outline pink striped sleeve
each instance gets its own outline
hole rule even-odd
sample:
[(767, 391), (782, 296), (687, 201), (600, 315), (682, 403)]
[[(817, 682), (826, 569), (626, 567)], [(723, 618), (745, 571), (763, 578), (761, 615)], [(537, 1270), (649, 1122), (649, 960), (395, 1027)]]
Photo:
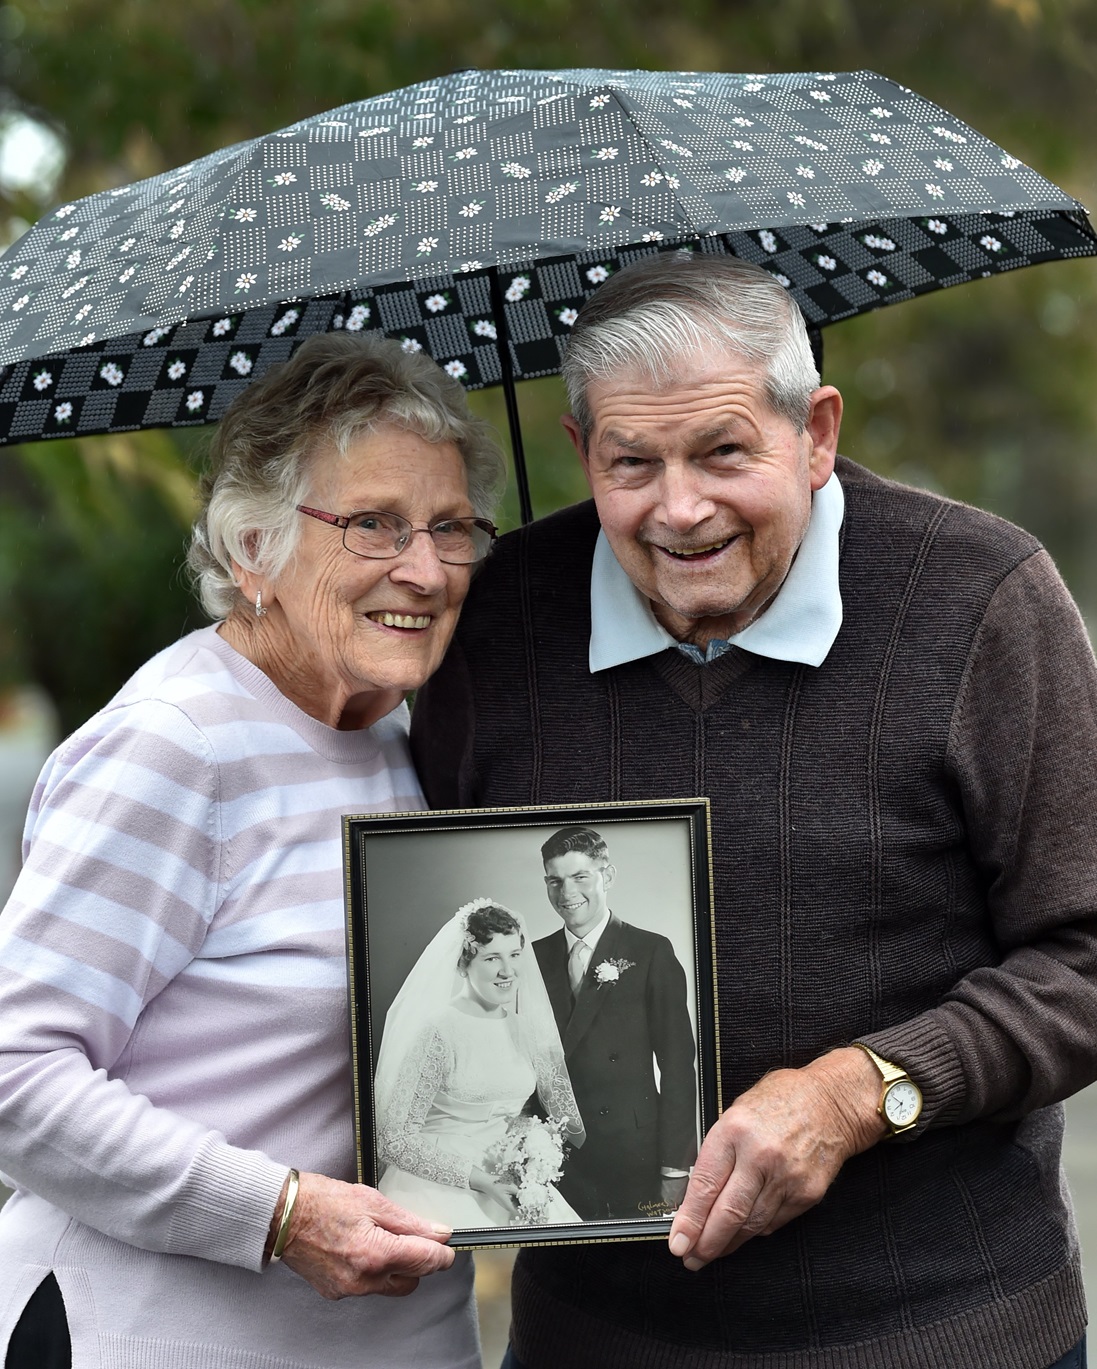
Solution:
[(0, 1150), (4, 1168), (15, 1180), (93, 1227), (137, 1246), (259, 1268), (268, 1223), (286, 1172), (260, 1153), (231, 1147), (216, 1131), (149, 1102), (109, 1075), (145, 1005), (188, 964), (201, 946), (220, 898), (221, 840), (216, 766), (204, 736), (179, 709), (167, 703), (148, 701), (101, 713), (51, 759), (35, 794), (26, 834), (25, 865), (0, 921)]

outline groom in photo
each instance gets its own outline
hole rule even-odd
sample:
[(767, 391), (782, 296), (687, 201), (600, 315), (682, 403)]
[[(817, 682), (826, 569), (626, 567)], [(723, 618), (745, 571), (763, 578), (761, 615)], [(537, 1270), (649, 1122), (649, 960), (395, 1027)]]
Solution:
[(570, 1154), (559, 1189), (585, 1220), (656, 1215), (679, 1207), (697, 1151), (695, 1045), (687, 1007), (685, 974), (667, 937), (629, 925), (609, 910), (608, 893), (616, 874), (603, 837), (592, 828), (571, 825), (554, 833), (541, 848), (548, 899), (563, 921), (563, 928), (533, 943), (563, 1043), (567, 1066), (586, 1132), (585, 1144)]

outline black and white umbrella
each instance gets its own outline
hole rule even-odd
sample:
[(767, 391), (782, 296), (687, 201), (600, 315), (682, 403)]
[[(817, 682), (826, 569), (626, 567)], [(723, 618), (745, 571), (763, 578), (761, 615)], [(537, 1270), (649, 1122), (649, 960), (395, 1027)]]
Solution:
[(789, 289), (813, 328), (935, 289), (1035, 263), (1097, 253), (1097, 236), (1078, 202), (940, 107), (874, 72), (745, 75), (597, 70), (477, 71), (473, 69), (356, 103), (194, 161), (172, 172), (55, 208), (0, 260), (0, 443), (216, 421), (237, 393), (311, 333), (340, 328), (377, 331), (428, 353), (469, 388), (506, 384), (524, 516), (529, 517), (512, 380), (555, 373), (578, 309), (596, 286), (638, 255), (673, 245), (736, 255), (766, 267)]

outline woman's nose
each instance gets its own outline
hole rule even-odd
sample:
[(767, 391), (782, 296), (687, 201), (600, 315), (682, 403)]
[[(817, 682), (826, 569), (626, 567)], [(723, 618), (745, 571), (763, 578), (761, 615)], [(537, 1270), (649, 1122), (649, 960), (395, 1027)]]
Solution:
[(425, 593), (436, 593), (445, 587), (447, 580), (447, 567), (439, 558), (433, 538), (427, 528), (413, 530), (409, 535), (408, 540), (393, 562), (390, 577), (402, 583), (413, 583)]

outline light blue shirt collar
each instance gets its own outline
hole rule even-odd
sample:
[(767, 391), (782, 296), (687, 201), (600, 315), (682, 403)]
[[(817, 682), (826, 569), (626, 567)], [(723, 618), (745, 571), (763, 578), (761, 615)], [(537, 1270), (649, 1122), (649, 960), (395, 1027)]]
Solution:
[[(766, 610), (742, 631), (728, 639), (728, 644), (773, 659), (818, 666), (824, 661), (842, 625), (842, 607), (838, 567), (839, 534), (844, 514), (844, 495), (838, 477), (832, 474), (826, 484), (814, 493), (808, 527), (786, 579)], [(592, 625), (588, 663), (592, 673), (653, 655), (680, 644), (657, 622), (648, 599), (636, 588), (613, 554), (604, 531), (600, 531), (595, 548), (591, 580)]]

